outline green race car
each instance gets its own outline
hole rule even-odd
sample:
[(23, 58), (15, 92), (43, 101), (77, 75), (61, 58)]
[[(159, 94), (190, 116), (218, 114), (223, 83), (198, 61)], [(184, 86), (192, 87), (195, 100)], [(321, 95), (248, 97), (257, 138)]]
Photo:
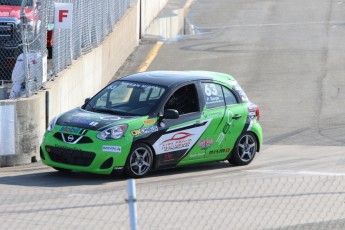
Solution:
[(111, 83), (90, 99), (86, 99), (84, 105), (80, 108), (76, 108), (53, 119), (49, 125), (40, 148), (40, 155), (43, 163), (61, 171), (69, 171), (74, 170), (102, 174), (120, 173), (124, 172), (130, 177), (143, 177), (153, 170), (206, 162), (227, 160), (234, 165), (246, 165), (250, 163), (260, 149), (262, 142), (262, 129), (259, 123), (260, 116), (258, 107), (249, 101), (246, 95), (238, 83), (232, 76), (221, 73), (201, 71), (155, 71), (134, 74), (119, 79)]

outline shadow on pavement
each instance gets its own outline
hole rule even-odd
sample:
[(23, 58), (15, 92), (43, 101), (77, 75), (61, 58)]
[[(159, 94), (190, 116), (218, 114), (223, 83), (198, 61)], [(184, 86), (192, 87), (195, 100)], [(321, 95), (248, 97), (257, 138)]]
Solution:
[[(33, 171), (25, 174), (17, 175), (0, 177), (0, 184), (33, 187), (58, 187), (91, 185), (99, 185), (114, 182), (125, 182), (128, 178), (124, 175), (101, 175), (89, 173), (79, 172), (67, 172), (67, 173), (55, 171), (47, 172), (37, 172)], [(207, 171), (217, 170), (231, 167), (242, 169), (242, 167), (236, 167), (232, 166), (227, 162), (215, 162), (211, 163), (206, 163), (180, 167), (167, 169), (163, 169), (151, 172), (150, 174), (142, 179), (136, 179), (139, 180), (143, 180), (153, 178), (157, 178), (162, 177), (162, 181), (167, 179), (165, 178), (172, 175), (180, 176), (184, 174), (186, 178), (191, 177), (198, 177), (199, 175), (194, 173), (204, 174)]]

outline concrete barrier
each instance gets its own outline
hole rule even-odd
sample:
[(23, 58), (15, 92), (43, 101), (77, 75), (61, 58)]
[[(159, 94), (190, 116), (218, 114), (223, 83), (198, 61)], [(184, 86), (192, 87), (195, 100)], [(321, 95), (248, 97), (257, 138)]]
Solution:
[(160, 12), (166, 5), (168, 1), (169, 0), (155, 0), (154, 3), (155, 4), (152, 4), (152, 0), (140, 0), (139, 2), (140, 6), (141, 16), (140, 24), (141, 32), (141, 36), (145, 35), (146, 33), (147, 28), (149, 28), (151, 24)]
[(0, 122), (1, 126), (0, 133), (0, 167), (11, 166), (30, 163), (38, 160), (39, 153), (38, 148), (40, 144), (43, 132), (45, 128), (45, 108), (44, 97), (40, 94), (32, 97), (14, 101), (12, 100), (0, 101)]
[[(46, 84), (46, 89), (29, 98), (22, 98), (18, 100), (0, 100), (0, 167), (28, 164), (39, 160), (39, 147), (48, 122), (54, 117), (61, 113), (83, 104), (85, 98), (92, 96), (102, 88), (109, 82), (120, 67), (138, 44), (140, 35), (140, 29), (145, 32), (151, 24), (149, 21), (155, 19), (168, 0), (159, 0), (159, 4), (149, 4), (147, 0), (142, 0), (132, 6), (123, 17), (116, 25), (112, 33), (108, 35), (102, 44), (77, 60), (73, 61), (72, 65), (60, 73), (51, 81)], [(165, 23), (165, 29), (164, 33), (170, 34), (182, 25), (176, 25), (175, 21), (182, 21), (174, 16), (173, 19), (167, 19), (170, 23)], [(180, 10), (178, 10), (179, 17), (184, 17)], [(140, 19), (140, 15), (146, 19)]]
[(145, 30), (145, 36), (150, 36), (159, 37), (165, 39), (169, 39), (176, 38), (179, 34), (183, 34), (185, 32), (180, 30), (184, 29), (183, 28), (185, 23), (185, 15), (187, 11), (186, 7), (191, 0), (187, 1), (187, 4), (183, 1), (179, 0), (170, 0), (164, 9), (159, 12), (159, 13), (154, 19), (148, 26)]

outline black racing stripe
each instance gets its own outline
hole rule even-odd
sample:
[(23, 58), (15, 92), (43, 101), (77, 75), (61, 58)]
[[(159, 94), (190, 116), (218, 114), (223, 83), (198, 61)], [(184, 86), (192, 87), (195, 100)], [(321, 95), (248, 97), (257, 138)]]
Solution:
[(225, 106), (223, 116), (220, 122), (219, 122), (217, 127), (216, 129), (217, 131), (220, 125), (221, 125), (223, 120), (225, 119), (226, 111), (227, 111)]
[(166, 132), (166, 134), (173, 133), (173, 132), (177, 132), (189, 129), (198, 127), (203, 126), (207, 124), (207, 121), (203, 121), (203, 122), (191, 124), (192, 125), (182, 127), (180, 128), (171, 130)]
[[(249, 116), (249, 115), (248, 113), (246, 120), (246, 122), (239, 136), (240, 136), (245, 132), (246, 132), (248, 128), (250, 125), (251, 120)], [(234, 149), (235, 148), (231, 149), (230, 153), (227, 155), (226, 159), (229, 159)], [(235, 147), (236, 147), (237, 139), (236, 142), (234, 146)]]

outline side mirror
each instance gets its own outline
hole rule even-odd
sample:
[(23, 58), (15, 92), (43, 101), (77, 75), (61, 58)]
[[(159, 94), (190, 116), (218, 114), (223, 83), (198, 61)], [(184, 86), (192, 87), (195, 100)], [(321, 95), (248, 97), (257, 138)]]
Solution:
[(86, 98), (84, 102), (84, 105), (88, 103), (89, 102), (91, 98)]
[(179, 112), (177, 110), (173, 109), (167, 109), (165, 110), (164, 111), (163, 118), (168, 119), (175, 119), (179, 118)]

